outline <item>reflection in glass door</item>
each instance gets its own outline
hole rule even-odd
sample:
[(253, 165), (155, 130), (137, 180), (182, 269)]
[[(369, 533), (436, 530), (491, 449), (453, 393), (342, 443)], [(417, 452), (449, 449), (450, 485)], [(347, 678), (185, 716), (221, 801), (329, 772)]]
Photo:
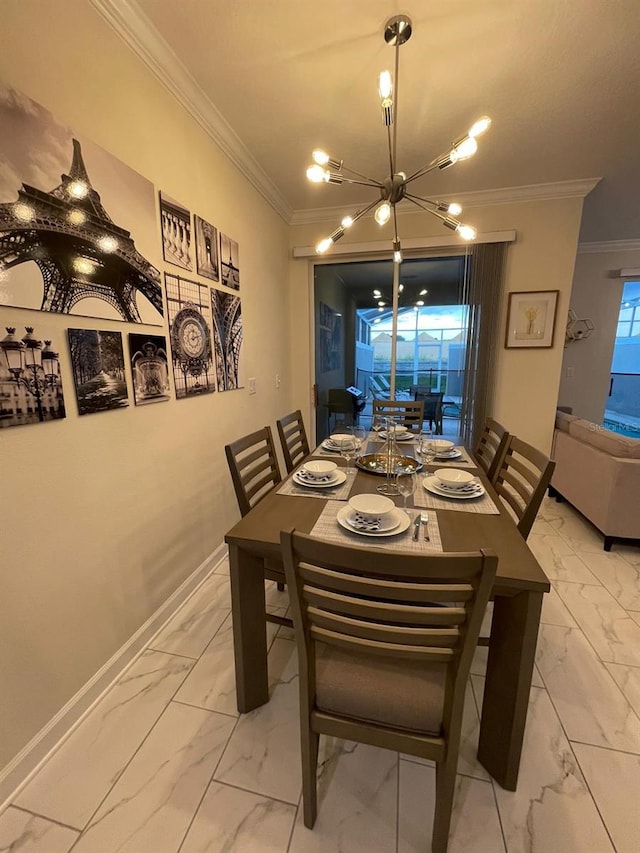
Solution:
[(609, 394), (606, 402), (604, 426), (622, 434), (640, 438), (640, 282), (625, 282), (622, 298), (617, 328), (612, 362)]

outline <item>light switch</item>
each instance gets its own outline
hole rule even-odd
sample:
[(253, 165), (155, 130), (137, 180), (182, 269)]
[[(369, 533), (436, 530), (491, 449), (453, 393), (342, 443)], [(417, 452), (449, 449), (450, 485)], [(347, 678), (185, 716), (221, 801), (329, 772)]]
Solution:
[(256, 381), (255, 377), (250, 377), (252, 378), (248, 378), (248, 390), (250, 395), (255, 394), (256, 392)]

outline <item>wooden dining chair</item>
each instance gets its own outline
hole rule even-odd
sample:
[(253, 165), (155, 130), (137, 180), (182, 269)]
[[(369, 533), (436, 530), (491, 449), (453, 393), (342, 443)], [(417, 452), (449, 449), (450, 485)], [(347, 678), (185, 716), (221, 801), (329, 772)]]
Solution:
[(282, 481), (270, 427), (267, 425), (259, 430), (243, 437), (230, 444), (225, 446), (225, 452), (233, 483), (241, 515), (245, 516), (273, 487)]
[(372, 403), (372, 423), (379, 422), (381, 418), (392, 419), (395, 423), (407, 426), (412, 432), (421, 432), (424, 416), (424, 402), (420, 401), (388, 400), (384, 399), (374, 399)]
[(276, 422), (287, 472), (291, 473), (297, 465), (310, 455), (310, 451), (301, 411), (298, 410), (284, 416)]
[(533, 524), (555, 467), (555, 462), (540, 451), (513, 435), (510, 435), (502, 461), (496, 473), (493, 485), (496, 492), (515, 517), (518, 529), (526, 541)]
[[(243, 517), (275, 486), (281, 482), (281, 476), (274, 445), (271, 429), (268, 425), (225, 446), (225, 452), (240, 512)], [(284, 590), (285, 580), (283, 567), (281, 562), (269, 559), (264, 562), (264, 579), (275, 581), (280, 591)], [(267, 618), (280, 624), (291, 625), (291, 620), (267, 614)]]
[(321, 541), (293, 530), (281, 531), (281, 545), (290, 595), (299, 664), (300, 708), (304, 825), (313, 828), (317, 812), (316, 772), (320, 734), (377, 746), (436, 761), (436, 796), (432, 843), (432, 853), (446, 853), (456, 776), (465, 690), (476, 641), (497, 568), (497, 557), (491, 552), (437, 554), (396, 552), (350, 547)]
[(485, 472), (490, 482), (494, 482), (497, 472), (501, 466), (509, 439), (509, 433), (502, 424), (488, 416), (474, 452), (474, 455), (480, 466)]

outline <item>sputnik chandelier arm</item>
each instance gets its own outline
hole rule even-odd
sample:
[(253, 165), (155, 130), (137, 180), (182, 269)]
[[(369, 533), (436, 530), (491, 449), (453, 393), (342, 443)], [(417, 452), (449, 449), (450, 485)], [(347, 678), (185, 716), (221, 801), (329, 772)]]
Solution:
[(435, 216), (447, 227), (455, 231), (463, 240), (474, 240), (477, 235), (476, 229), (459, 221), (456, 217), (463, 211), (460, 205), (428, 199), (408, 192), (408, 185), (436, 169), (443, 170), (474, 155), (478, 148), (477, 137), (488, 129), (492, 121), (486, 115), (477, 120), (466, 133), (453, 141), (449, 149), (407, 177), (406, 173), (397, 170), (396, 158), (398, 121), (397, 117), (399, 74), (399, 48), (411, 38), (412, 26), (409, 16), (399, 15), (391, 18), (385, 23), (384, 34), (385, 42), (395, 47), (394, 76), (388, 70), (380, 73), (378, 89), (380, 97), (383, 121), (386, 128), (389, 160), (389, 175), (380, 182), (345, 166), (342, 160), (335, 160), (321, 150), (314, 150), (312, 157), (314, 162), (307, 170), (307, 178), (313, 183), (356, 184), (371, 187), (379, 191), (380, 197), (363, 209), (343, 218), (340, 226), (316, 245), (316, 253), (323, 254), (361, 217), (375, 207), (374, 219), (382, 227), (393, 217), (393, 258), (395, 263), (402, 263), (402, 253), (398, 233), (396, 205), (404, 199)]

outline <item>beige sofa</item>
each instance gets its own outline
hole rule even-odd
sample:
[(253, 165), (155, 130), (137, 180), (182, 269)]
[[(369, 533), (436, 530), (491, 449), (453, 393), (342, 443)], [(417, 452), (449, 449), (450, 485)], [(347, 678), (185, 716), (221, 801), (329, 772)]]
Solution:
[(602, 427), (559, 410), (556, 416), (552, 456), (556, 463), (549, 492), (560, 500), (564, 498), (599, 529), (604, 536), (604, 550), (609, 551), (614, 540), (631, 539), (640, 542), (640, 440), (617, 434)]

